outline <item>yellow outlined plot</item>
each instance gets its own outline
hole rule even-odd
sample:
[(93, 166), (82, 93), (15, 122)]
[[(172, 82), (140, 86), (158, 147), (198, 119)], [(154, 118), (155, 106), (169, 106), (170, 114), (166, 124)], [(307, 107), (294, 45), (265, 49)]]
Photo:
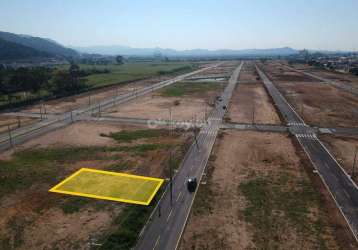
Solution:
[(78, 196), (109, 200), (144, 205), (149, 205), (154, 196), (157, 192), (165, 180), (161, 179), (127, 174), (84, 168), (82, 168), (49, 190), (49, 192), (53, 192)]

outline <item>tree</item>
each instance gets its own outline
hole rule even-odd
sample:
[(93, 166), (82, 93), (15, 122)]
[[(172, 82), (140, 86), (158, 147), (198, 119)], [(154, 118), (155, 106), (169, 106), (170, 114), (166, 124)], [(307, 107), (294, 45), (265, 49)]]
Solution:
[(79, 77), (80, 75), (80, 67), (76, 64), (72, 62), (71, 63), (69, 70), (69, 74), (73, 76), (74, 77)]
[(124, 62), (124, 60), (123, 56), (119, 55), (117, 57), (116, 55), (116, 60), (117, 64), (123, 64)]
[(58, 71), (54, 76), (52, 83), (51, 89), (54, 94), (57, 95), (67, 95), (73, 93), (77, 93), (87, 88), (87, 85), (85, 79), (80, 79), (79, 77), (75, 76), (70, 72), (62, 71)]

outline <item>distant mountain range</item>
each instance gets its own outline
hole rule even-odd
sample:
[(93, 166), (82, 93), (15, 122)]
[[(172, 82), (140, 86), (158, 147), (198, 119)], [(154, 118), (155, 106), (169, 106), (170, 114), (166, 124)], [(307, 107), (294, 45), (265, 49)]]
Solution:
[[(229, 49), (213, 50), (201, 49), (181, 50), (157, 48), (134, 48), (127, 46), (120, 46), (116, 45), (112, 46), (103, 46), (75, 47), (69, 48), (62, 45), (57, 42), (50, 39), (17, 34), (0, 31), (0, 60), (15, 60), (46, 58), (58, 58), (62, 59), (77, 58), (83, 56), (94, 56), (87, 54), (111, 55), (135, 56), (146, 57), (152, 57), (156, 55), (171, 57), (226, 57), (235, 56), (239, 57), (250, 56), (287, 56), (297, 54), (298, 50), (293, 49), (289, 47), (266, 49), (253, 49), (233, 50)], [(345, 53), (342, 51), (338, 52), (320, 51), (315, 51), (327, 54), (332, 53)]]
[(73, 49), (67, 48), (56, 42), (52, 40), (44, 38), (28, 36), (29, 35), (20, 35), (7, 32), (0, 32), (0, 60), (14, 60), (19, 59), (42, 58), (40, 57), (49, 58), (64, 58), (75, 57), (79, 56), (79, 53)]
[(164, 56), (173, 57), (181, 57), (185, 56), (200, 57), (208, 56), (212, 57), (217, 56), (279, 56), (285, 56), (295, 54), (299, 51), (288, 47), (268, 49), (256, 49), (234, 50), (227, 49), (215, 50), (198, 49), (186, 50), (180, 50), (157, 48), (134, 48), (126, 46), (115, 46), (101, 46), (79, 47), (71, 47), (78, 51), (83, 53), (87, 53), (109, 55), (139, 56), (152, 56), (155, 54), (160, 54)]

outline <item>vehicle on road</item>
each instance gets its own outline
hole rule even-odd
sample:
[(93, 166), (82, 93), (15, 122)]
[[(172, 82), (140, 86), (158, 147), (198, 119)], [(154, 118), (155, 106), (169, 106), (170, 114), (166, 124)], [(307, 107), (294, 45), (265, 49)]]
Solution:
[(188, 178), (187, 183), (187, 187), (189, 192), (195, 192), (195, 191), (197, 187), (197, 178), (195, 177), (191, 178)]

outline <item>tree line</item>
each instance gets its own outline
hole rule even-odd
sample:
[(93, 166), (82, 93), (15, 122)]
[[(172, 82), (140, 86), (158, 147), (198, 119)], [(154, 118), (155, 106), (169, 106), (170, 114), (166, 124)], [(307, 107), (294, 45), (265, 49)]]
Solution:
[(0, 96), (7, 98), (7, 102), (11, 104), (15, 99), (27, 102), (26, 101), (42, 95), (49, 96), (64, 96), (81, 92), (85, 90), (89, 87), (85, 78), (84, 77), (92, 74), (109, 73), (109, 70), (105, 69), (104, 70), (96, 69), (83, 70), (76, 64), (72, 63), (67, 70), (62, 70), (43, 67), (27, 68), (22, 67), (17, 69), (0, 67)]

